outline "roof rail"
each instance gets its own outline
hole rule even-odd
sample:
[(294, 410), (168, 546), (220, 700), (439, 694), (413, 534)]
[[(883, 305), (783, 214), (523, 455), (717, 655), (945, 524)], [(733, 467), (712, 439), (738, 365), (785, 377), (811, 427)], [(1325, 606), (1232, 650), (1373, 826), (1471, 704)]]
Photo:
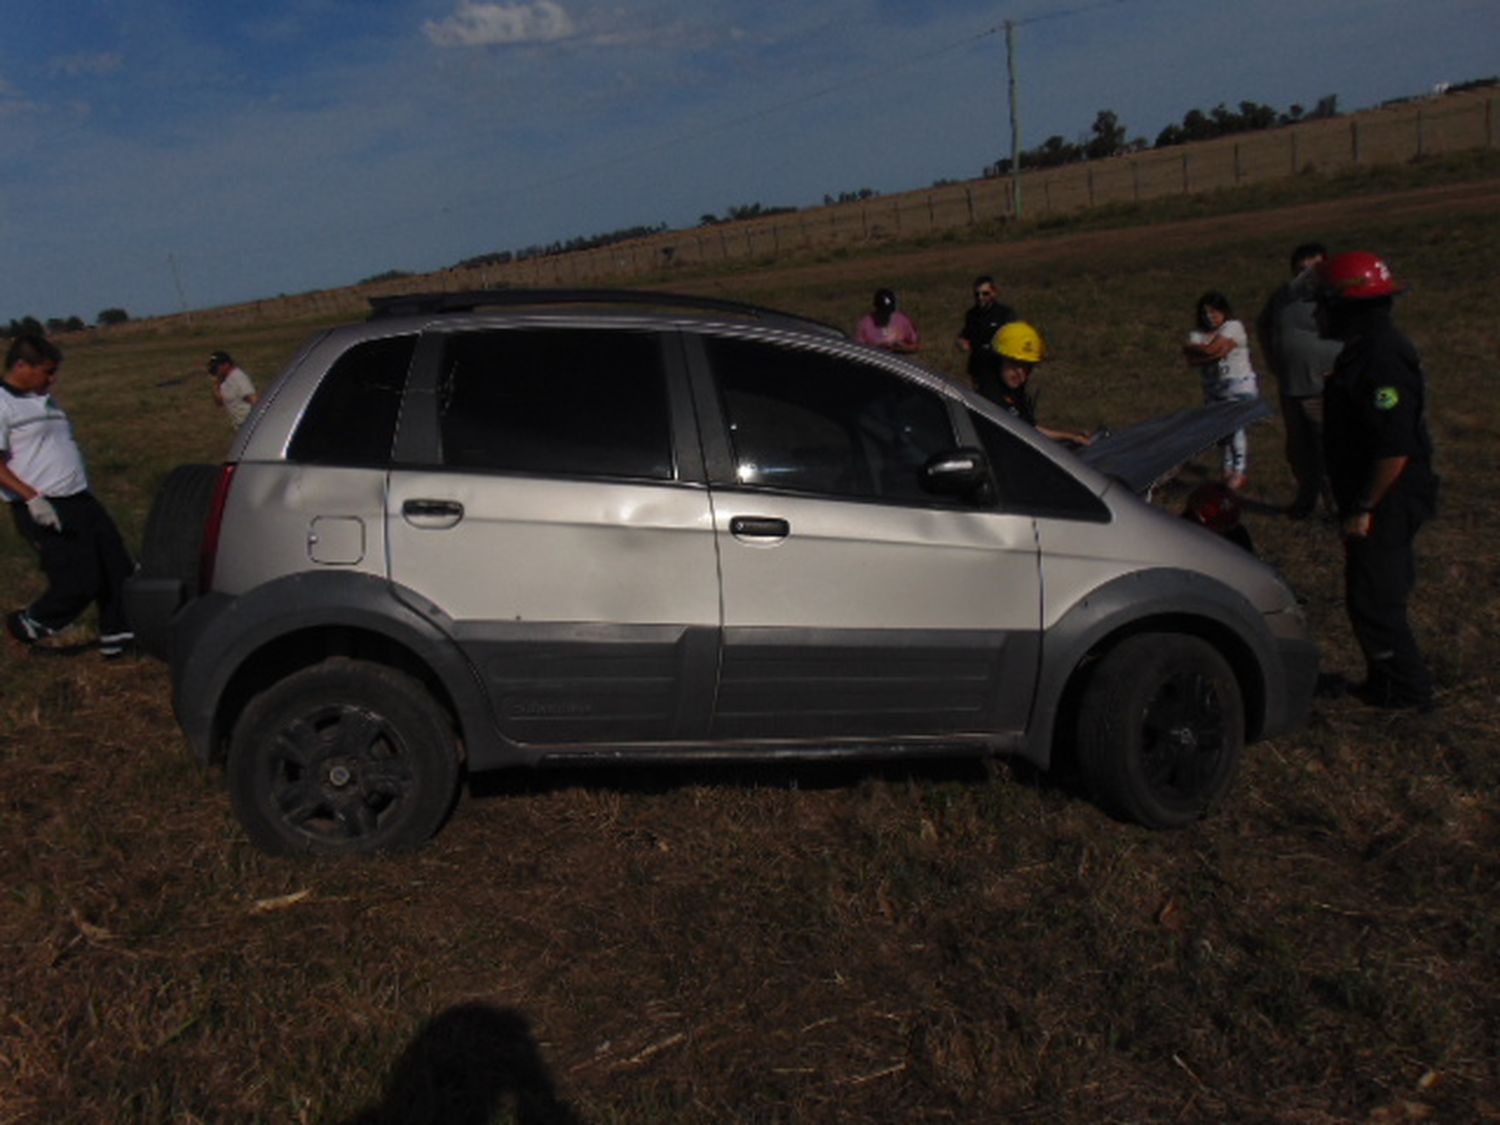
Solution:
[(773, 308), (723, 298), (638, 289), (588, 288), (506, 288), (449, 292), (423, 293), (370, 297), (371, 319), (473, 311), (482, 308), (574, 304), (644, 305), (727, 312), (765, 321), (793, 324), (844, 337), (843, 330), (824, 322)]

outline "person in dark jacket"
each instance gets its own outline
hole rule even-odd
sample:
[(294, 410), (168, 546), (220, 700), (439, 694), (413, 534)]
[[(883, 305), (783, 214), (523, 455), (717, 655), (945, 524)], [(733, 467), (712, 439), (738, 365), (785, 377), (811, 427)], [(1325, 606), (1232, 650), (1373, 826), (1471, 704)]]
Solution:
[(988, 348), (999, 360), (999, 373), (993, 392), (985, 396), (1048, 438), (1076, 447), (1092, 444), (1094, 436), (1084, 432), (1043, 425), (1037, 422), (1034, 399), (1028, 389), (1034, 368), (1046, 359), (1046, 345), (1040, 333), (1026, 321), (1012, 320), (998, 330)]
[(1351, 690), (1364, 701), (1377, 706), (1429, 710), (1433, 703), (1433, 679), (1407, 619), (1408, 601), (1415, 584), (1414, 538), (1421, 525), (1435, 514), (1438, 481), (1432, 467), (1432, 445), (1426, 421), (1426, 383), (1415, 347), (1393, 322), (1393, 298), (1401, 291), (1384, 260), (1366, 251), (1334, 254), (1318, 267), (1318, 317), (1322, 332), (1343, 344), (1323, 390), (1325, 464), (1337, 508), (1345, 550), (1345, 592), (1347, 613), (1366, 662), (1366, 679)]
[(999, 301), (995, 281), (990, 275), (980, 275), (973, 282), (974, 303), (967, 312), (954, 346), (967, 354), (966, 371), (975, 390), (994, 401), (1002, 394), (999, 357), (989, 347), (996, 333), (1002, 326), (1017, 319), (1015, 311), (1009, 306)]
[(1312, 514), (1321, 499), (1331, 515), (1332, 499), (1326, 487), (1322, 447), (1322, 387), (1341, 345), (1320, 336), (1316, 322), (1316, 267), (1327, 258), (1327, 250), (1321, 243), (1309, 242), (1298, 245), (1291, 254), (1291, 279), (1281, 285), (1267, 301), (1257, 321), (1262, 360), (1275, 379), (1285, 430), (1285, 455), (1297, 483), (1297, 493), (1286, 510), (1292, 519), (1303, 519)]

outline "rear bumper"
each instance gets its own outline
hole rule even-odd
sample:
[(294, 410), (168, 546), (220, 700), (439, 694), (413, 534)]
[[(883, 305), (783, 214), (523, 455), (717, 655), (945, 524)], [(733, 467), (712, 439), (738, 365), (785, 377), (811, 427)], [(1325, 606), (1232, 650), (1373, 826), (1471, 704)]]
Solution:
[(149, 578), (136, 575), (126, 581), (123, 594), (127, 618), (135, 634), (137, 649), (162, 660), (170, 660), (172, 624), (173, 618), (188, 600), (184, 585), (180, 580), (165, 578)]

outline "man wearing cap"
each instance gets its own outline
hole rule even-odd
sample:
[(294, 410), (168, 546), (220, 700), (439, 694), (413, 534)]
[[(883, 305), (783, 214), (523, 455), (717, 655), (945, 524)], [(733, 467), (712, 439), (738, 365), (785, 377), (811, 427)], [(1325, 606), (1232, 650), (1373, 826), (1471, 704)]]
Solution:
[(1435, 513), (1438, 479), (1432, 470), (1432, 445), (1426, 422), (1426, 387), (1418, 353), (1392, 319), (1393, 298), (1401, 291), (1384, 260), (1369, 252), (1355, 251), (1333, 255), (1318, 266), (1318, 318), (1322, 334), (1343, 344), (1324, 387), (1324, 455), (1345, 545), (1345, 590), (1347, 614), (1366, 661), (1367, 679), (1352, 689), (1355, 696), (1375, 706), (1429, 710), (1433, 703), (1432, 677), (1407, 620), (1407, 603), (1415, 582), (1414, 537), (1421, 524)]
[(215, 378), (214, 392), (216, 400), (225, 410), (233, 428), (237, 430), (247, 418), (258, 397), (254, 384), (246, 372), (241, 369), (227, 352), (221, 350), (211, 353), (207, 365), (207, 372)]
[(913, 353), (920, 350), (920, 339), (914, 324), (905, 313), (897, 309), (897, 296), (891, 289), (883, 288), (875, 291), (872, 301), (872, 309), (859, 320), (856, 327), (855, 340), (885, 350), (901, 353)]

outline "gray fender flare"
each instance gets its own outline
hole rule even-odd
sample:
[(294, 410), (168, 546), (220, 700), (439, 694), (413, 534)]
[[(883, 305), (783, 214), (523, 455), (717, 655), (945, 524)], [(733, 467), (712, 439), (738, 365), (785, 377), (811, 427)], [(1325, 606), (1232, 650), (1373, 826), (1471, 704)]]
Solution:
[(346, 628), (385, 639), (431, 670), (453, 702), (469, 765), (483, 768), (518, 760), (519, 752), (501, 738), (493, 722), (490, 701), (475, 670), (451, 639), (451, 625), (434, 606), (420, 614), (404, 601), (399, 590), (377, 576), (340, 571), (298, 573), (269, 582), (239, 597), (210, 593), (191, 602), (173, 621), (173, 708), (197, 758), (206, 765), (215, 759), (224, 732), (218, 729), (222, 700), (235, 678), (256, 655), (293, 634), (323, 628)]
[(1070, 607), (1056, 623), (1043, 632), (1042, 665), (1023, 755), (1043, 769), (1050, 764), (1060, 705), (1074, 676), (1089, 655), (1115, 637), (1143, 631), (1176, 631), (1200, 635), (1231, 651), (1225, 653), (1240, 679), (1245, 696), (1247, 732), (1260, 730), (1270, 693), (1281, 689), (1276, 643), (1260, 614), (1246, 598), (1225, 584), (1197, 572), (1160, 567), (1121, 576), (1090, 592)]

